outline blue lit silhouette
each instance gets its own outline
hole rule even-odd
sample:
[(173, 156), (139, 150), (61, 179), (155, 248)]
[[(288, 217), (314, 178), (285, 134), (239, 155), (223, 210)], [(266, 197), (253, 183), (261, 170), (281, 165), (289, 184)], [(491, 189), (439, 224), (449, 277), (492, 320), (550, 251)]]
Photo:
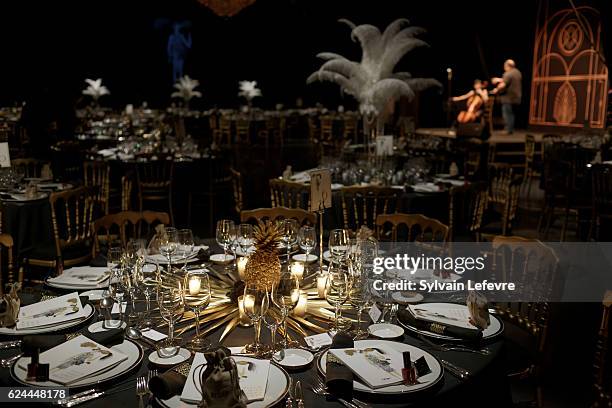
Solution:
[(189, 22), (177, 22), (172, 24), (173, 30), (168, 39), (167, 50), (168, 58), (169, 62), (172, 66), (173, 81), (175, 82), (183, 76), (183, 71), (185, 59), (188, 52), (192, 46), (192, 40), (190, 32), (185, 35), (181, 30), (182, 28), (191, 26)]

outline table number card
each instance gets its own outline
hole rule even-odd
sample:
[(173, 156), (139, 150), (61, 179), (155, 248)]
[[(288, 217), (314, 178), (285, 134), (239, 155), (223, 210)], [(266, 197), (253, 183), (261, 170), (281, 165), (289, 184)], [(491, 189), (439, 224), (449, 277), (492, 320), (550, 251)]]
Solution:
[(381, 310), (378, 308), (376, 304), (373, 304), (368, 313), (373, 323), (377, 323), (380, 318), (382, 314)]
[(310, 207), (310, 211), (319, 211), (332, 206), (331, 174), (328, 169), (321, 169), (310, 172), (311, 178)]
[(10, 158), (9, 147), (7, 142), (2, 142), (4, 143), (0, 143), (0, 167), (6, 168), (7, 167), (11, 167), (11, 162)]
[(393, 135), (384, 135), (382, 136), (376, 136), (376, 156), (393, 156)]

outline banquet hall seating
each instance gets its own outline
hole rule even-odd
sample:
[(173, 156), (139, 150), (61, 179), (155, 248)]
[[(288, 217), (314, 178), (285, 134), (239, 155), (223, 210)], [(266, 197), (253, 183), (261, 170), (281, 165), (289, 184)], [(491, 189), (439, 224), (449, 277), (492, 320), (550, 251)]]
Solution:
[[(137, 179), (139, 210), (144, 211), (147, 202), (153, 204), (166, 202), (172, 224), (174, 219), (173, 210), (173, 204), (172, 187), (173, 181), (174, 163), (171, 158), (162, 158), (155, 160), (149, 160), (137, 163), (137, 169), (136, 173)], [(147, 209), (157, 210), (160, 208), (148, 208)]]
[(20, 172), (27, 178), (37, 178), (41, 177), (41, 172), (43, 167), (47, 162), (42, 161), (34, 158), (20, 158), (18, 159), (11, 160), (11, 167), (19, 173)]
[(229, 118), (225, 117), (222, 114), (216, 121), (216, 126), (213, 130), (213, 142), (218, 146), (232, 146), (232, 134), (231, 127), (232, 123)]
[(83, 164), (83, 148), (78, 140), (65, 140), (57, 143), (51, 147), (52, 155), (52, 168), (54, 177), (63, 181), (76, 181), (81, 179), (83, 174), (82, 166)]
[(121, 181), (121, 205), (120, 207), (121, 211), (127, 211), (132, 209), (132, 202), (133, 180), (128, 176), (122, 176)]
[(551, 303), (555, 301), (559, 291), (560, 281), (558, 275), (559, 260), (553, 250), (538, 240), (514, 236), (497, 236), (492, 239), (493, 254), (490, 279), (500, 282), (514, 282), (517, 290), (507, 293), (507, 301), (492, 303), (496, 313), (505, 323), (504, 337), (507, 354), (506, 371), (509, 378), (521, 382), (516, 386), (525, 385), (529, 379), (534, 386), (535, 402), (537, 406), (542, 406), (542, 393), (541, 386), (542, 368), (551, 313)]
[(478, 242), (480, 238), (479, 230), (482, 225), (488, 197), (487, 186), (486, 182), (473, 182), (471, 183), (452, 187), (449, 192), (449, 241), (453, 241), (474, 238)]
[(505, 164), (497, 164), (489, 167), (489, 179), (487, 205), (487, 210), (485, 214), (485, 220), (478, 232), (482, 238), (490, 238), (495, 235), (510, 235), (513, 223), (516, 217), (518, 207), (519, 193), (522, 178), (515, 176), (511, 167)]
[(106, 215), (109, 211), (110, 185), (110, 168), (107, 163), (100, 161), (86, 161), (83, 163), (84, 177), (84, 185), (91, 188), (91, 190), (94, 195), (94, 202), (97, 208), (98, 214)]
[(536, 144), (535, 139), (533, 135), (527, 134), (525, 137), (524, 149), (525, 157), (524, 163), (522, 164), (523, 170), (523, 185), (522, 187), (525, 191), (525, 198), (527, 202), (528, 207), (530, 203), (532, 184), (536, 175), (534, 167), (535, 154), (535, 150)]
[(251, 210), (243, 210), (240, 214), (240, 220), (244, 223), (248, 222), (269, 220), (274, 221), (285, 219), (294, 219), (298, 221), (300, 225), (315, 225), (317, 218), (316, 214), (302, 209), (281, 207), (273, 207), (271, 208), (262, 208)]
[(272, 207), (281, 207), (309, 209), (309, 194), (310, 190), (309, 186), (301, 183), (289, 181), (278, 178), (268, 180), (270, 189)]
[(343, 120), (343, 137), (344, 141), (352, 141), (352, 143), (358, 143), (358, 120), (357, 116), (351, 115), (344, 115)]
[(63, 268), (85, 263), (90, 259), (92, 254), (94, 210), (94, 198), (88, 187), (79, 187), (74, 189), (52, 193), (49, 199), (51, 207), (51, 223), (53, 230), (53, 242), (48, 245), (35, 246), (24, 255), (24, 264), (56, 269), (60, 273)]
[(449, 228), (450, 227), (435, 219), (419, 214), (408, 214), (397, 213), (393, 214), (381, 214), (376, 217), (376, 233), (379, 241), (404, 242), (446, 242), (448, 238)]
[(13, 239), (11, 235), (7, 234), (0, 234), (0, 294), (2, 294), (4, 289), (5, 281), (4, 282), (5, 275), (7, 280), (6, 283), (12, 283), (14, 279), (13, 270), (15, 266), (13, 262)]
[(241, 173), (234, 169), (235, 168), (230, 168), (230, 172), (232, 184), (234, 207), (236, 214), (241, 214), (243, 207), (243, 190), (242, 177)]
[(592, 194), (593, 198), (592, 221), (592, 225), (590, 229), (590, 237), (600, 241), (601, 227), (602, 221), (608, 221), (608, 226), (612, 219), (612, 166), (608, 165), (594, 165), (592, 168)]
[(108, 247), (118, 244), (125, 248), (130, 239), (137, 239), (144, 238), (148, 240), (154, 233), (154, 228), (159, 224), (170, 225), (170, 218), (168, 213), (163, 212), (145, 211), (141, 212), (131, 211), (123, 211), (118, 213), (105, 215), (94, 222), (94, 255), (100, 253), (101, 245)]
[(268, 117), (265, 121), (265, 128), (258, 130), (257, 134), (257, 138), (264, 141), (264, 145), (267, 151), (270, 145), (271, 140), (275, 146), (282, 148), (284, 144), (284, 136), (286, 132), (286, 119), (283, 117)]
[(397, 209), (400, 192), (398, 190), (390, 187), (368, 186), (351, 186), (341, 188), (341, 195), (343, 218), (343, 226), (348, 229), (357, 230), (362, 226), (366, 226), (374, 231), (376, 218), (379, 214), (388, 214), (395, 213)]
[(612, 290), (607, 290), (604, 295), (602, 303), (603, 307), (603, 312), (597, 338), (594, 363), (594, 395), (592, 407), (600, 408), (612, 406), (612, 387), (609, 380), (609, 372), (610, 368), (608, 351), (609, 345), (609, 327), (610, 313), (612, 305)]
[(250, 121), (248, 118), (244, 118), (240, 117), (235, 122), (235, 137), (234, 139), (237, 144), (249, 145), (250, 141)]

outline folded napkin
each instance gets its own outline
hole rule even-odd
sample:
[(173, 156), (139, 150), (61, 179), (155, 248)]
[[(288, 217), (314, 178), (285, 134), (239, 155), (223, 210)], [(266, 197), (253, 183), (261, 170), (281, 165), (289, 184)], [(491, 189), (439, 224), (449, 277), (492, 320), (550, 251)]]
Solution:
[(166, 400), (176, 395), (180, 395), (187, 380), (186, 376), (179, 373), (173, 370), (170, 370), (157, 376), (152, 377), (149, 381), (148, 386), (153, 395), (159, 399)]
[(107, 265), (107, 257), (102, 254), (98, 254), (96, 257), (91, 260), (89, 266), (96, 267), (106, 267)]
[(416, 318), (408, 309), (400, 309), (397, 315), (398, 319), (403, 323), (421, 330), (426, 330), (438, 334), (454, 337), (468, 341), (479, 341), (482, 337), (482, 331), (476, 328), (472, 329), (461, 327), (430, 322)]
[(105, 346), (110, 348), (115, 345), (120, 344), (124, 341), (124, 330), (120, 328), (112, 329), (107, 330), (93, 333), (87, 328), (83, 331), (83, 335), (87, 337), (97, 343)]
[(39, 350), (40, 352), (48, 350), (66, 341), (66, 335), (27, 335), (22, 338), (21, 350), (27, 356), (31, 355), (32, 352)]
[[(347, 400), (352, 400), (353, 384), (353, 372), (338, 359), (328, 353), (326, 365), (326, 385), (328, 390), (333, 398), (343, 398)], [(332, 339), (331, 349), (354, 348), (354, 343), (353, 338), (345, 332), (338, 332)]]

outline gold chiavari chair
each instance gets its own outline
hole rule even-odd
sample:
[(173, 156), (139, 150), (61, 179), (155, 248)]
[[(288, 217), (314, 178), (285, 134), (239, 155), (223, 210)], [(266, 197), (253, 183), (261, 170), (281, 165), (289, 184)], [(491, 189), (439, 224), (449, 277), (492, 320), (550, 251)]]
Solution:
[(344, 228), (357, 230), (362, 226), (366, 226), (371, 229), (374, 229), (376, 217), (381, 214), (386, 214), (395, 213), (397, 208), (399, 196), (398, 190), (389, 187), (367, 186), (363, 187), (359, 186), (354, 186), (350, 187), (342, 187), (341, 194)]
[(598, 333), (595, 353), (594, 366), (594, 398), (591, 407), (596, 408), (612, 407), (612, 397), (611, 386), (609, 380), (608, 356), (609, 340), (609, 326), (610, 314), (612, 303), (612, 290), (607, 290), (604, 295), (602, 303), (603, 311), (601, 322)]
[(302, 208), (307, 210), (309, 207), (309, 186), (301, 183), (276, 178), (269, 180), (269, 184), (271, 196), (271, 201), (272, 207)]
[(234, 169), (235, 168), (230, 168), (230, 173), (231, 177), (232, 187), (234, 203), (234, 209), (236, 212), (236, 214), (241, 214), (243, 206), (243, 190), (242, 177), (241, 173)]
[(506, 345), (508, 358), (507, 365), (509, 378), (523, 381), (530, 378), (535, 387), (535, 401), (537, 406), (542, 406), (541, 374), (542, 364), (550, 318), (550, 304), (556, 300), (560, 283), (557, 276), (559, 261), (553, 250), (538, 240), (514, 236), (495, 236), (492, 241), (493, 259), (491, 269), (493, 279), (498, 282), (513, 282), (516, 286), (516, 292), (520, 298), (515, 301), (493, 302), (496, 313), (506, 324)]
[(525, 160), (523, 168), (523, 187), (525, 190), (525, 197), (528, 204), (530, 199), (532, 183), (535, 175), (534, 169), (535, 149), (535, 139), (533, 135), (527, 134), (525, 138), (524, 148), (525, 154)]
[[(15, 265), (13, 259), (13, 246), (14, 244), (12, 236), (8, 234), (0, 234), (0, 295), (3, 294), (4, 284), (4, 268), (6, 268), (6, 273), (7, 283), (13, 283), (14, 279), (14, 269)], [(23, 278), (21, 268), (18, 277), (18, 282), (21, 282)], [(2, 261), (3, 253), (6, 253), (6, 261)]]
[(240, 118), (235, 121), (235, 142), (239, 144), (250, 144), (250, 126), (251, 124), (249, 118)]
[(449, 240), (454, 241), (459, 234), (457, 233), (466, 232), (469, 234), (475, 234), (476, 242), (480, 241), (480, 235), (479, 231), (483, 223), (485, 209), (486, 211), (488, 195), (486, 182), (474, 182), (461, 186), (455, 186), (450, 189), (449, 194)]
[(520, 186), (522, 182), (522, 178), (514, 176), (511, 166), (498, 164), (489, 168), (489, 177), (490, 177), (487, 202), (488, 209), (492, 210), (490, 214), (495, 212), (500, 215), (500, 222), (491, 222), (481, 228), (480, 232), (482, 236), (503, 235), (509, 235), (511, 231), (513, 222), (516, 217), (518, 206)]
[(139, 210), (143, 211), (145, 202), (154, 203), (167, 202), (169, 212), (172, 224), (174, 219), (173, 212), (173, 203), (172, 186), (173, 182), (174, 162), (170, 157), (166, 159), (152, 160), (137, 163), (137, 182), (138, 188)]
[(593, 203), (591, 227), (589, 233), (590, 237), (599, 240), (602, 220), (612, 220), (612, 166), (608, 165), (594, 165), (592, 169), (592, 185)]
[(449, 227), (438, 220), (427, 217), (421, 214), (408, 214), (396, 213), (394, 214), (381, 214), (376, 217), (376, 230), (377, 236), (380, 241), (402, 242), (415, 242), (444, 243), (448, 240)]
[(315, 117), (309, 116), (308, 119), (309, 142), (314, 143), (320, 142), (320, 127)]
[(50, 200), (54, 241), (52, 245), (35, 247), (25, 255), (25, 264), (45, 267), (54, 268), (60, 273), (66, 267), (77, 265), (88, 261), (92, 254), (93, 225), (94, 217), (94, 198), (87, 187), (79, 187), (75, 189), (50, 194)]
[(121, 211), (127, 211), (131, 210), (133, 183), (132, 179), (128, 176), (122, 176), (121, 181)]
[(286, 119), (282, 117), (268, 117), (265, 122), (265, 128), (259, 130), (257, 136), (259, 140), (263, 139), (266, 149), (268, 149), (270, 145), (271, 140), (275, 146), (283, 148), (284, 142), (284, 136), (286, 129)]
[(343, 119), (343, 141), (351, 141), (351, 139), (353, 143), (358, 143), (358, 118), (353, 115), (345, 115)]
[(95, 236), (94, 245), (94, 254), (100, 253), (100, 243), (109, 246), (112, 244), (117, 243), (124, 247), (126, 246), (130, 239), (148, 238), (153, 232), (155, 226), (159, 224), (167, 225), (171, 222), (168, 213), (163, 212), (145, 211), (141, 212), (129, 211), (123, 211), (118, 213), (106, 215), (98, 219), (94, 223), (94, 232)]
[(232, 123), (230, 119), (222, 115), (221, 115), (217, 122), (217, 127), (213, 131), (213, 142), (218, 146), (232, 146)]
[(108, 214), (109, 209), (110, 187), (110, 168), (107, 163), (99, 161), (87, 161), (83, 163), (84, 177), (84, 185), (90, 188), (94, 195), (94, 201), (103, 215)]
[(41, 177), (41, 172), (44, 165), (49, 163), (33, 158), (21, 158), (17, 159), (11, 160), (11, 167), (18, 171), (23, 170), (24, 177), (29, 178), (36, 178)]
[(271, 208), (262, 208), (251, 210), (243, 210), (240, 214), (240, 218), (243, 223), (247, 222), (268, 220), (275, 221), (285, 219), (295, 219), (302, 225), (315, 225), (317, 217), (315, 213), (301, 209), (296, 208), (276, 207)]

